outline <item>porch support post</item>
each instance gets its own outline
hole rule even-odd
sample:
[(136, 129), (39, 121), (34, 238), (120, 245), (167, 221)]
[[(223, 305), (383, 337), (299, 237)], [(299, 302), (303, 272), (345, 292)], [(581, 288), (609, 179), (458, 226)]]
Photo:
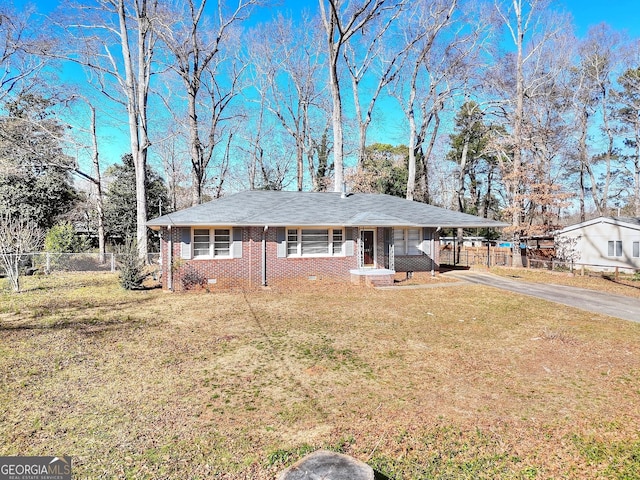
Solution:
[(267, 286), (267, 257), (266, 240), (267, 232), (269, 227), (265, 224), (262, 236), (261, 256), (262, 258), (262, 286)]
[(172, 239), (172, 230), (171, 225), (168, 225), (168, 240), (167, 257), (166, 262), (163, 262), (163, 268), (166, 268), (167, 282), (167, 286), (168, 290), (173, 290), (173, 280), (172, 257), (172, 250), (173, 246)]
[(357, 243), (358, 255), (358, 269), (360, 269), (364, 268), (364, 243), (362, 240), (362, 230), (360, 226), (358, 229)]
[(438, 233), (441, 229), (441, 227), (437, 227), (435, 231), (431, 233), (431, 274), (433, 278), (435, 275), (435, 260), (436, 256), (435, 243), (435, 238)]

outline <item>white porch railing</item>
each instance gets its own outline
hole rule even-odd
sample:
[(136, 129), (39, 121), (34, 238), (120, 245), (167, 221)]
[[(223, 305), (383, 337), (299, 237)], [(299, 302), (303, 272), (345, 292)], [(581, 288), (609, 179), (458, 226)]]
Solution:
[(364, 268), (364, 258), (365, 254), (364, 247), (364, 243), (362, 239), (361, 235), (359, 235), (357, 240), (358, 254), (358, 268), (360, 269)]

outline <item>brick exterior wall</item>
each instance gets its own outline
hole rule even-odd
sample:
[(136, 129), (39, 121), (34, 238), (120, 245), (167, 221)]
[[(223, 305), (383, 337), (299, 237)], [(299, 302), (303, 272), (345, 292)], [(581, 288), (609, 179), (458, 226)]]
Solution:
[[(429, 248), (436, 251), (429, 254), (415, 255), (394, 255), (394, 270), (397, 272), (406, 272), (410, 271), (419, 272), (427, 272), (433, 269), (437, 271), (439, 267), (439, 236), (435, 229), (431, 229), (430, 234), (434, 237), (433, 248), (431, 248), (431, 240), (428, 240), (429, 244)], [(377, 243), (376, 249), (377, 253), (377, 268), (383, 268), (389, 265), (388, 251), (386, 251), (385, 246), (384, 229), (380, 227), (377, 231), (377, 235), (376, 239)]]
[[(262, 240), (264, 231), (263, 227), (242, 227), (242, 258), (204, 259), (181, 259), (181, 242), (183, 227), (172, 227), (171, 232), (172, 256), (173, 273), (172, 271), (173, 290), (183, 290), (184, 278), (189, 277), (203, 279), (205, 285), (216, 289), (241, 288), (251, 289), (261, 286), (263, 282)], [(358, 268), (358, 255), (357, 240), (359, 232), (354, 228), (353, 255), (346, 256), (294, 258), (290, 257), (278, 257), (277, 228), (269, 228), (266, 233), (266, 272), (267, 286), (286, 282), (331, 281), (350, 281), (350, 270)], [(395, 256), (395, 271), (431, 271), (431, 259), (425, 255), (419, 256)], [(169, 231), (163, 227), (161, 234), (161, 254), (163, 274), (162, 278), (163, 288), (167, 290), (169, 276), (168, 265)], [(384, 229), (378, 227), (376, 235), (376, 268), (384, 268), (388, 263), (388, 252), (385, 252)]]
[[(426, 255), (422, 255), (418, 256), (395, 256), (395, 272), (422, 271), (432, 271), (432, 259)], [(434, 261), (433, 266), (437, 270), (437, 265)]]

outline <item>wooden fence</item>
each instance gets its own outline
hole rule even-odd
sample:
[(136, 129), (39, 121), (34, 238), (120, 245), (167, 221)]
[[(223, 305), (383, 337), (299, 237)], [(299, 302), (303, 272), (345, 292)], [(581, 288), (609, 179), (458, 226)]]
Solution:
[(513, 266), (513, 255), (510, 249), (498, 247), (464, 247), (458, 251), (445, 247), (440, 250), (440, 265), (463, 266), (469, 267), (474, 266)]

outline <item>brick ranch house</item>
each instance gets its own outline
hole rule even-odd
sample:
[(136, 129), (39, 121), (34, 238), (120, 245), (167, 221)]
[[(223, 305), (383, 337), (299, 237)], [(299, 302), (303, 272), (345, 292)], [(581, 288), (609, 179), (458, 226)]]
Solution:
[(377, 284), (392, 283), (395, 272), (428, 271), (438, 270), (439, 233), (442, 228), (503, 227), (507, 224), (383, 194), (273, 191), (245, 191), (153, 219), (146, 224), (160, 233), (163, 289), (180, 290), (195, 280), (216, 288), (250, 288), (290, 281), (303, 282), (318, 280), (347, 281)]

